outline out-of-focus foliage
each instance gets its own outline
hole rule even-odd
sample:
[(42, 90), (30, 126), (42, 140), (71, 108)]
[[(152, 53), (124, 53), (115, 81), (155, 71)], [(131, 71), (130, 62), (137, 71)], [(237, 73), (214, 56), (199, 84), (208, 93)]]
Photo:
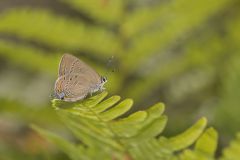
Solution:
[[(53, 106), (62, 120), (80, 142), (81, 143), (74, 143), (59, 136), (36, 126), (31, 126), (42, 135), (54, 143), (73, 160), (78, 160), (82, 159), (87, 160), (92, 160), (99, 159), (110, 160), (114, 159), (149, 160), (211, 160), (215, 160), (215, 153), (217, 146), (218, 135), (214, 128), (209, 128), (205, 130), (206, 124), (206, 119), (202, 118), (195, 124), (184, 132), (173, 137), (167, 138), (160, 135), (165, 127), (168, 118), (162, 114), (164, 110), (164, 105), (160, 103), (154, 105), (145, 111), (138, 111), (124, 118), (118, 118), (132, 107), (133, 101), (130, 99), (126, 99), (120, 102), (120, 96), (113, 96), (104, 100), (108, 93), (104, 92), (81, 102), (70, 103), (59, 100), (53, 100)], [(240, 158), (240, 151), (239, 136), (238, 139), (232, 142), (230, 147), (226, 148), (222, 159), (229, 159), (236, 160)], [(195, 142), (193, 149), (188, 148)]]
[[(231, 135), (235, 133), (237, 129), (238, 130), (239, 130), (239, 126), (235, 124), (240, 124), (239, 112), (240, 110), (238, 101), (239, 101), (240, 94), (240, 90), (236, 88), (240, 88), (240, 64), (239, 57), (240, 59), (240, 54), (233, 57), (228, 66), (224, 71), (222, 76), (227, 77), (223, 83), (222, 84), (223, 91), (221, 95), (220, 105), (216, 108), (215, 109), (215, 117), (217, 125), (221, 128), (222, 133), (227, 134), (231, 133)], [(228, 122), (232, 121), (231, 122), (231, 123)]]
[[(7, 152), (16, 153), (17, 157), (28, 157), (32, 159), (44, 156), (53, 159), (58, 152), (53, 149), (51, 154), (45, 156), (45, 146), (35, 152), (28, 151), (29, 141), (22, 140), (18, 144), (16, 139), (27, 128), (28, 124), (33, 122), (61, 132), (65, 137), (71, 137), (63, 129), (57, 117), (50, 107), (50, 97), (57, 74), (58, 63), (62, 54), (66, 52), (73, 54), (85, 61), (98, 71), (99, 73), (108, 77), (107, 90), (112, 94), (118, 94), (125, 98), (132, 97), (137, 105), (131, 111), (142, 109), (160, 100), (168, 105), (167, 112), (170, 118), (169, 125), (165, 132), (170, 135), (179, 132), (181, 128), (189, 126), (191, 122), (205, 115), (209, 120), (222, 134), (220, 145), (226, 144), (226, 137), (232, 137), (239, 129), (239, 118), (240, 109), (239, 89), (240, 35), (240, 2), (236, 0), (203, 0), (199, 1), (183, 0), (160, 1), (156, 0), (132, 0), (128, 1), (116, 0), (56, 0), (52, 1), (44, 0), (39, 1), (21, 0), (16, 1), (10, 0), (0, 0), (0, 105), (1, 109), (0, 116), (0, 155)], [(27, 129), (26, 133), (33, 134), (32, 130)], [(35, 140), (39, 141), (36, 135)]]

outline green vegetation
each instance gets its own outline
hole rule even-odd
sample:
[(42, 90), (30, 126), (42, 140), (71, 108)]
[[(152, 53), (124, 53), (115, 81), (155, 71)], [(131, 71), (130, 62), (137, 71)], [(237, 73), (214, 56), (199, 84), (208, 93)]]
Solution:
[[(116, 152), (116, 158), (123, 156), (128, 146), (137, 145), (139, 150), (132, 150), (131, 157), (148, 156), (145, 152), (151, 152), (153, 156), (164, 156), (171, 158), (196, 159), (196, 156), (205, 158), (238, 159), (239, 136), (240, 90), (240, 44), (240, 4), (238, 0), (203, 0), (199, 1), (183, 0), (160, 1), (156, 0), (58, 0), (50, 1), (46, 0), (36, 1), (20, 0), (22, 1), (0, 0), (0, 159), (6, 160), (15, 159), (33, 160), (31, 159), (67, 159), (67, 156), (57, 149), (62, 149), (65, 153), (70, 150), (68, 156), (73, 159), (81, 157), (81, 153), (69, 155), (76, 152), (76, 147), (83, 152), (86, 148), (93, 141), (107, 149), (103, 152), (95, 151), (98, 146), (92, 145), (85, 155), (107, 157), (108, 152)], [(103, 112), (104, 123), (100, 123), (89, 113), (83, 108), (78, 112), (73, 109), (75, 104), (78, 108), (83, 103), (63, 104), (55, 100), (52, 104), (60, 109), (55, 112), (51, 106), (50, 98), (57, 75), (58, 63), (63, 53), (70, 53), (81, 59), (97, 70), (99, 74), (108, 77), (107, 90), (111, 98), (102, 102), (97, 101), (95, 105), (103, 104), (99, 108), (95, 108), (99, 114)], [(167, 127), (165, 129), (166, 116), (160, 116), (160, 110), (156, 111), (155, 118), (160, 119), (152, 127), (162, 125), (156, 129), (151, 129), (150, 122), (142, 124), (135, 128), (114, 125), (111, 132), (104, 122), (111, 124), (123, 118), (122, 114), (128, 110), (127, 115), (133, 115), (126, 119), (146, 121), (151, 108), (147, 107), (160, 101), (167, 105), (166, 112), (169, 118)], [(184, 140), (167, 138), (166, 144), (162, 136), (172, 137), (199, 120), (193, 127), (193, 131), (186, 135)], [(77, 135), (79, 126), (73, 125), (78, 121), (85, 122), (93, 128), (86, 129), (86, 135)], [(30, 129), (29, 124), (34, 124), (41, 133), (58, 144), (54, 146), (38, 136), (37, 131)], [(132, 100), (124, 100), (120, 106), (111, 104), (121, 98), (111, 95), (120, 95), (124, 99), (129, 97), (134, 100), (135, 105), (131, 108)], [(135, 144), (142, 137), (148, 141), (143, 143), (154, 143), (157, 151), (155, 155), (155, 148)], [(68, 126), (74, 135), (68, 132), (59, 119), (59, 114), (64, 123), (67, 118), (73, 126)], [(93, 138), (99, 130), (107, 133), (104, 141)], [(129, 136), (140, 135), (130, 142), (125, 140), (124, 130)], [(113, 138), (112, 131), (120, 134), (118, 142)], [(114, 108), (110, 113), (103, 111), (107, 109), (105, 103)], [(86, 102), (103, 97), (105, 92), (96, 97), (86, 100)], [(205, 129), (206, 121), (200, 117), (207, 117), (210, 128)], [(142, 127), (147, 127), (146, 131), (141, 131)], [(163, 149), (158, 155), (160, 145)], [(219, 132), (219, 140), (216, 132), (213, 128)], [(51, 133), (60, 133), (59, 137)], [(230, 142), (237, 134), (237, 139)], [(215, 154), (217, 141), (218, 149)], [(63, 109), (57, 105), (64, 105)], [(76, 117), (75, 112), (80, 115)]]
[[(63, 122), (71, 131), (79, 142), (77, 143), (71, 142), (57, 135), (33, 125), (34, 129), (54, 143), (73, 160), (86, 159), (86, 160), (103, 159), (116, 159), (157, 160), (178, 160), (196, 159), (207, 160), (214, 159), (217, 146), (218, 134), (216, 130), (210, 127), (210, 128), (205, 129), (207, 123), (206, 118), (202, 118), (184, 132), (173, 137), (166, 138), (161, 134), (166, 125), (167, 119), (167, 115), (162, 115), (164, 111), (164, 105), (160, 103), (154, 105), (145, 111), (139, 111), (132, 114), (127, 117), (119, 118), (122, 114), (127, 112), (132, 106), (133, 102), (131, 99), (126, 99), (120, 102), (120, 96), (113, 96), (104, 100), (108, 93), (104, 92), (81, 102), (70, 103), (59, 100), (52, 100), (53, 106)], [(225, 149), (223, 159), (238, 159), (240, 156), (240, 144), (237, 140), (232, 143), (230, 147)], [(193, 144), (195, 145), (192, 149), (188, 148)]]

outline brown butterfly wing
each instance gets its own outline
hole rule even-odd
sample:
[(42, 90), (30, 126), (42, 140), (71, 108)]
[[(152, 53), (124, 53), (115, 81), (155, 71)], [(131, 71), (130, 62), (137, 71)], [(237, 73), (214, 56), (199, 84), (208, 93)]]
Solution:
[(72, 55), (68, 54), (64, 54), (61, 59), (59, 67), (59, 77), (66, 75), (73, 74), (87, 75), (93, 82), (97, 83), (101, 81), (101, 78), (98, 73), (85, 63), (76, 57)]
[(98, 73), (93, 70), (92, 68), (76, 57), (69, 54), (64, 54), (61, 59), (59, 67), (59, 76), (55, 84), (55, 91), (58, 93), (64, 92), (65, 95), (64, 100), (67, 101), (74, 101), (82, 99), (95, 90), (97, 90), (97, 86), (101, 83), (101, 78)]
[(64, 100), (67, 101), (75, 101), (80, 100), (84, 98), (91, 92), (96, 89), (97, 85), (91, 82), (93, 81), (87, 77), (82, 75), (76, 74), (71, 74), (66, 76), (62, 76), (56, 81), (55, 90), (59, 93), (64, 92)]

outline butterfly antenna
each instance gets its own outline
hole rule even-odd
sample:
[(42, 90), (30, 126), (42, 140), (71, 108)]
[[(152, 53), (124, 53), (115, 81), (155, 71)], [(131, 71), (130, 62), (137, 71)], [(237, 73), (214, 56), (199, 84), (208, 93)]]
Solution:
[(106, 76), (107, 78), (110, 74), (115, 72), (116, 71), (116, 67), (114, 66), (115, 58), (116, 57), (112, 56), (108, 59), (107, 64), (107, 72)]

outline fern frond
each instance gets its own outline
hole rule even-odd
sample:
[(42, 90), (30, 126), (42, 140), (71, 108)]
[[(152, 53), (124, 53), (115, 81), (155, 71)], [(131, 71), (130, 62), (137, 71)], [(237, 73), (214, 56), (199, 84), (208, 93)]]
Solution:
[[(205, 33), (209, 36), (199, 37), (199, 39), (189, 42), (189, 46), (186, 46), (183, 50), (182, 56), (175, 56), (171, 57), (171, 60), (165, 62), (159, 63), (148, 70), (148, 76), (145, 80), (144, 85), (142, 85), (142, 79), (137, 79), (131, 83), (131, 85), (124, 90), (124, 94), (129, 96), (130, 94), (137, 102), (142, 99), (143, 94), (138, 94), (144, 92), (145, 93), (152, 92), (157, 85), (162, 84), (166, 82), (175, 75), (179, 75), (184, 73), (189, 70), (190, 70), (194, 67), (201, 67), (202, 69), (206, 69), (207, 73), (211, 74), (211, 69), (209, 68), (214, 68), (215, 62), (221, 58), (221, 55), (223, 55), (227, 52), (227, 48), (222, 47), (226, 43), (226, 39), (221, 39), (221, 37), (215, 33), (211, 31)], [(203, 43), (209, 46), (206, 48), (202, 47)]]
[[(45, 51), (28, 46), (21, 45), (8, 41), (6, 41), (0, 40), (0, 55), (8, 60), (10, 63), (20, 65), (26, 69), (27, 70), (43, 72), (48, 73), (55, 74), (58, 64), (59, 63), (57, 57), (56, 59), (56, 55), (46, 54), (46, 51)], [(18, 51), (18, 54), (16, 54), (16, 51)], [(36, 61), (31, 61), (33, 59)], [(60, 58), (60, 53), (59, 56)]]
[[(189, 0), (179, 0), (177, 1), (171, 1), (150, 7), (135, 10), (135, 12), (131, 13), (126, 19), (125, 23), (123, 24), (122, 28), (125, 34), (129, 37), (134, 37), (138, 34), (142, 32), (143, 33), (150, 28), (160, 28), (164, 30), (168, 30), (166, 26), (171, 26), (174, 32), (179, 30), (179, 31), (187, 27), (187, 23), (190, 28), (197, 25), (208, 18), (210, 14), (212, 15), (220, 10), (224, 9), (228, 5), (234, 1), (222, 0), (218, 1), (214, 0), (206, 7), (207, 0), (200, 1), (196, 2)], [(187, 14), (191, 12), (193, 14)], [(177, 16), (179, 18), (173, 18)], [(175, 35), (177, 34), (172, 34)]]
[(70, 0), (60, 0), (63, 2), (67, 4), (73, 8), (85, 13), (87, 15), (97, 21), (102, 22), (109, 23), (111, 24), (118, 23), (122, 16), (124, 7), (123, 6), (124, 2), (120, 0), (108, 1), (110, 0), (90, 0), (86, 1)]
[[(165, 14), (161, 13), (163, 19), (165, 19), (165, 16), (171, 13), (170, 17), (178, 17), (173, 20), (170, 18), (168, 18), (168, 22), (161, 24), (161, 26), (156, 29), (152, 29), (145, 33), (144, 31), (142, 35), (134, 37), (132, 44), (132, 48), (128, 52), (126, 60), (125, 64), (129, 71), (135, 70), (137, 66), (141, 65), (145, 59), (146, 55), (149, 56), (153, 55), (161, 49), (165, 49), (168, 45), (176, 41), (176, 39), (189, 32), (200, 25), (209, 18), (209, 15), (213, 15), (218, 11), (224, 8), (229, 2), (228, 0), (223, 0), (219, 1), (215, 0), (210, 3), (207, 7), (205, 6), (207, 2), (203, 1), (194, 2), (192, 1), (181, 0), (171, 3), (168, 11), (167, 9)], [(142, 19), (141, 14), (135, 13), (140, 16), (139, 19)], [(150, 7), (149, 12), (153, 13)], [(130, 17), (129, 19), (130, 23), (132, 20)], [(161, 12), (161, 5), (159, 12)], [(189, 14), (190, 11), (193, 14)], [(135, 57), (139, 57), (136, 59)], [(134, 61), (134, 65), (132, 64)], [(159, 18), (158, 20), (162, 17)]]
[(48, 137), (48, 141), (49, 140), (57, 145), (59, 148), (60, 149), (65, 152), (68, 153), (69, 157), (73, 160), (79, 160), (79, 157), (83, 157), (82, 158), (87, 160), (90, 158), (86, 156), (86, 150), (82, 145), (76, 146), (59, 136), (48, 131), (42, 129), (35, 125), (31, 125), (31, 127), (43, 136), (46, 137)]
[[(87, 150), (84, 156), (91, 157), (93, 156), (87, 154), (93, 150), (101, 150), (102, 159), (119, 159), (126, 157), (139, 160), (143, 159), (165, 159), (176, 158), (175, 152), (186, 148), (195, 142), (204, 130), (206, 123), (206, 119), (204, 118), (200, 119), (197, 123), (181, 134), (174, 137), (166, 138), (160, 135), (165, 127), (167, 120), (167, 116), (163, 115), (164, 105), (161, 103), (154, 105), (145, 111), (138, 111), (124, 118), (119, 118), (132, 107), (133, 103), (132, 99), (126, 99), (120, 102), (120, 96), (113, 96), (107, 99), (103, 99), (107, 96), (107, 92), (103, 92), (80, 102), (69, 103), (54, 99), (52, 102), (54, 107), (64, 123), (81, 142), (81, 146), (80, 149)], [(73, 143), (64, 141), (59, 143), (60, 139), (55, 137), (51, 134), (39, 128), (33, 127), (46, 137), (52, 140), (54, 143), (59, 144), (63, 151), (71, 157), (75, 151), (76, 145)], [(201, 142), (198, 143), (196, 148), (201, 148)], [(79, 159), (83, 159), (85, 158), (78, 153)], [(69, 147), (64, 145), (70, 143)], [(69, 151), (71, 149), (73, 152)]]
[[(84, 51), (88, 51), (93, 54), (97, 54), (101, 53), (102, 56), (106, 56), (105, 58), (117, 53), (119, 46), (118, 39), (109, 31), (103, 28), (91, 26), (76, 20), (63, 17), (55, 15), (48, 10), (16, 9), (14, 10), (7, 11), (0, 15), (1, 22), (0, 25), (0, 32), (16, 35), (24, 39), (35, 39), (33, 40), (51, 47), (57, 48), (68, 49), (66, 50), (80, 49)], [(33, 22), (35, 27), (33, 27)]]

